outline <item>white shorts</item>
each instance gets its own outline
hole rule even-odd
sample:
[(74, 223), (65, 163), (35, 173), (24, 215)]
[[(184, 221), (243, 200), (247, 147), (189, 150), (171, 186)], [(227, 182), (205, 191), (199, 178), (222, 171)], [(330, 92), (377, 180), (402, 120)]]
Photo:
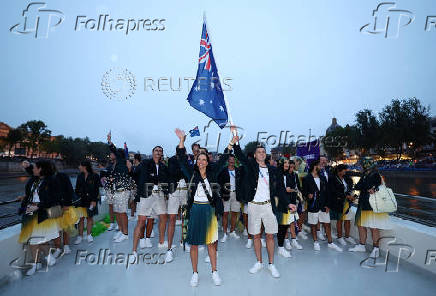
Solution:
[(255, 204), (250, 202), (248, 205), (248, 230), (249, 234), (254, 235), (258, 235), (261, 231), (261, 225), (263, 224), (265, 229), (265, 233), (270, 234), (276, 234), (278, 231), (278, 225), (276, 217), (273, 213), (271, 203), (269, 203), (262, 205)]
[(325, 212), (319, 211), (315, 213), (309, 212), (308, 213), (308, 224), (315, 225), (319, 223), (317, 222), (324, 223), (330, 223), (330, 214)]
[(151, 218), (156, 216), (157, 215), (167, 214), (167, 202), (164, 197), (164, 193), (160, 190), (159, 193), (153, 193), (148, 197), (147, 198), (141, 197), (139, 202), (137, 204), (137, 214), (141, 216), (146, 216)]
[(178, 214), (178, 212), (179, 208), (187, 202), (187, 190), (185, 189), (177, 189), (176, 191), (169, 195), (168, 204), (168, 209), (167, 213), (170, 214)]
[(230, 199), (227, 201), (223, 201), (224, 205), (224, 212), (239, 212), (240, 210), (241, 205), (239, 204), (241, 203), (236, 200), (236, 192), (230, 192)]
[(243, 207), (243, 214), (248, 214), (248, 204), (247, 203), (243, 204), (241, 202), (241, 206)]

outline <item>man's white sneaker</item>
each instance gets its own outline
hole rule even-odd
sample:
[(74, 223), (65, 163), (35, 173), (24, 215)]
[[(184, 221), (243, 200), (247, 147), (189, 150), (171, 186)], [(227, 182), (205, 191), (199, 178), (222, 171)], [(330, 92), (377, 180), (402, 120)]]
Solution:
[(283, 257), (288, 258), (292, 257), (289, 251), (288, 251), (283, 247), (278, 247), (278, 254)]
[(323, 240), (323, 241), (327, 239), (326, 238), (322, 232), (321, 231), (317, 231), (317, 235), (318, 239)]
[(307, 234), (306, 236), (305, 232), (302, 231), (298, 233), (298, 237), (304, 240), (308, 239)]
[(257, 261), (253, 266), (253, 267), (249, 269), (249, 273), (253, 274), (258, 272), (259, 271), (263, 268), (263, 264), (261, 262)]
[(90, 233), (87, 237), (87, 241), (88, 243), (92, 243), (94, 240), (91, 234)]
[(248, 233), (246, 228), (244, 228), (243, 235), (244, 236), (248, 236)]
[(48, 266), (54, 266), (52, 265), (56, 264), (56, 260), (54, 256), (52, 255), (54, 254), (49, 254), (49, 255), (45, 257), (46, 261)]
[(151, 239), (149, 238), (145, 238), (145, 248), (152, 248), (152, 246)]
[(346, 237), (345, 240), (350, 243), (352, 244), (356, 244), (356, 241), (351, 237)]
[(320, 251), (320, 246), (318, 242), (316, 240), (314, 243), (314, 250), (316, 251)]
[(280, 276), (280, 274), (276, 268), (274, 264), (268, 264), (268, 269), (271, 273), (272, 277), (277, 278), (281, 277)]
[(378, 258), (380, 256), (379, 249), (378, 247), (374, 247), (370, 255), (368, 256), (371, 258)]
[(118, 238), (122, 233), (121, 231), (116, 231), (113, 237), (113, 241), (117, 240)]
[(266, 245), (265, 239), (261, 238), (261, 243), (262, 247), (264, 247), (265, 249)]
[(190, 281), (190, 285), (193, 287), (197, 287), (198, 285), (199, 280), (198, 273), (196, 272), (194, 272), (192, 276)]
[(248, 239), (246, 244), (246, 248), (248, 249), (252, 248), (253, 240), (252, 239)]
[(234, 231), (230, 233), (230, 237), (235, 239), (239, 239), (240, 237), (241, 236), (237, 235), (235, 231)]
[(69, 245), (64, 245), (63, 251), (64, 255), (67, 255), (71, 253), (71, 250)]
[(165, 259), (165, 263), (169, 263), (172, 262), (174, 258), (174, 254), (172, 250), (167, 250)]
[(212, 272), (212, 278), (214, 282), (215, 285), (217, 286), (221, 285), (222, 282), (220, 277), (217, 271), (216, 270)]
[(62, 253), (62, 250), (60, 248), (56, 248), (55, 252), (53, 252), (53, 257), (57, 259)]
[(165, 241), (162, 243), (158, 243), (158, 248), (168, 248), (168, 243), (169, 242)]
[(227, 235), (225, 232), (221, 240), (221, 243), (225, 243), (227, 239)]
[(109, 228), (108, 226), (107, 231), (111, 231), (115, 229), (115, 224), (114, 223), (110, 223)]
[(145, 238), (143, 238), (139, 240), (139, 245), (141, 250), (142, 249), (146, 247), (145, 242), (146, 241)]
[(339, 252), (341, 252), (344, 250), (338, 246), (334, 243), (332, 242), (333, 243), (328, 243), (328, 247), (333, 249)]
[(75, 240), (74, 243), (76, 245), (80, 244), (82, 241), (82, 236), (78, 235)]
[(292, 246), (298, 250), (302, 250), (303, 248), (297, 241), (296, 239), (292, 239), (291, 244)]
[(347, 244), (344, 238), (343, 239), (342, 237), (338, 239), (338, 241), (341, 245), (346, 246)]
[(32, 267), (26, 272), (26, 275), (29, 276), (33, 275), (36, 271), (42, 268), (42, 264), (40, 263), (32, 263)]
[(151, 238), (154, 238), (155, 236), (154, 231), (153, 229), (150, 235)]
[(128, 235), (126, 235), (122, 233), (121, 234), (114, 242), (117, 243), (119, 243), (125, 240), (128, 240)]
[(353, 252), (366, 252), (366, 250), (365, 245), (359, 244), (356, 245), (348, 250), (348, 251)]
[(285, 239), (284, 241), (285, 245), (285, 247), (287, 250), (291, 250), (292, 248), (291, 241), (290, 243), (289, 239)]

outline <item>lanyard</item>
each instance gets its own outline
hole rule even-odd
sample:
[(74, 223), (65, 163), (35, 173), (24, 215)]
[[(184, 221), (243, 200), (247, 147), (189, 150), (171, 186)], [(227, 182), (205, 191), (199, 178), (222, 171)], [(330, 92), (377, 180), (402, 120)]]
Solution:
[(260, 168), (259, 169), (259, 173), (263, 179), (267, 186), (269, 186), (269, 184), (267, 180), (263, 174)]
[(235, 178), (235, 176), (234, 172), (229, 170), (229, 174), (234, 178)]

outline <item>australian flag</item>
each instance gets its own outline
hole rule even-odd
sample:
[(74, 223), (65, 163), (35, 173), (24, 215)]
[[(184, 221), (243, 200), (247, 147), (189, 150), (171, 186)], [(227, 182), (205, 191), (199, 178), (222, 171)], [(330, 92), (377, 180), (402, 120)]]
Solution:
[(215, 121), (220, 128), (224, 128), (228, 121), (228, 115), (223, 92), (221, 87), (217, 69), (212, 51), (212, 46), (209, 40), (209, 36), (207, 32), (206, 23), (203, 24), (202, 34), (200, 44), (199, 62), (196, 80), (194, 82), (187, 99), (190, 105), (194, 108), (203, 113)]
[(200, 132), (198, 127), (197, 125), (194, 129), (190, 130), (189, 129), (190, 137), (200, 136)]

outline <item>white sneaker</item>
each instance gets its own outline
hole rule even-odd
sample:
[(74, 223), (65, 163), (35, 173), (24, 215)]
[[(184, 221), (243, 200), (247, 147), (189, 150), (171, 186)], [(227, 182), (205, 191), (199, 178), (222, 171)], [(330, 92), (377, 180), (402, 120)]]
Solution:
[(332, 242), (333, 243), (328, 243), (328, 247), (333, 249), (339, 252), (341, 252), (344, 250), (338, 246), (334, 243)]
[(190, 245), (186, 243), (185, 246), (185, 252), (188, 252), (189, 254), (190, 250)]
[(121, 231), (116, 231), (113, 237), (113, 241), (117, 240), (118, 238), (122, 233)]
[(268, 264), (268, 269), (271, 273), (271, 275), (275, 278), (279, 278), (280, 276), (280, 274), (276, 268), (274, 264)]
[(221, 284), (222, 282), (220, 277), (217, 271), (213, 271), (212, 274), (212, 278), (216, 286), (222, 285)]
[(91, 234), (90, 233), (87, 237), (87, 241), (88, 243), (92, 243), (94, 240)]
[(253, 274), (258, 272), (259, 271), (263, 268), (263, 264), (261, 262), (257, 261), (253, 266), (253, 267), (249, 269), (249, 273)]
[(158, 243), (158, 248), (168, 248), (168, 243), (169, 242), (165, 241), (162, 243)]
[(318, 242), (316, 240), (314, 243), (314, 250), (316, 251), (320, 251), (320, 246)]
[(246, 228), (244, 228), (243, 235), (244, 236), (248, 236), (248, 233)]
[(192, 287), (196, 287), (198, 286), (199, 278), (199, 277), (197, 272), (194, 272), (191, 278), (190, 284)]
[(298, 237), (304, 240), (308, 239), (307, 234), (306, 236), (305, 232), (302, 231), (298, 233)]
[(338, 239), (338, 241), (341, 245), (346, 246), (347, 244), (344, 238), (342, 237)]
[(108, 227), (107, 231), (111, 231), (115, 229), (115, 224), (114, 223), (110, 223), (109, 227)]
[(152, 246), (151, 239), (149, 238), (145, 238), (145, 248), (152, 248)]
[(287, 250), (291, 250), (292, 248), (291, 241), (290, 243), (289, 239), (285, 239), (285, 247)]
[(322, 232), (321, 231), (317, 231), (317, 235), (318, 239), (325, 241), (326, 239), (326, 238)]
[(235, 231), (234, 231), (230, 233), (230, 237), (235, 239), (239, 239), (240, 237), (241, 236), (237, 235)]
[(252, 248), (253, 240), (252, 239), (248, 239), (247, 241), (246, 248), (248, 249)]
[(368, 256), (371, 258), (378, 258), (380, 255), (379, 249), (378, 247), (374, 247), (370, 255)]
[(366, 250), (365, 245), (359, 244), (356, 245), (348, 250), (348, 251), (353, 252), (366, 252)]
[(297, 241), (296, 239), (292, 239), (291, 244), (292, 246), (298, 250), (302, 250), (303, 248)]
[(146, 248), (146, 244), (145, 243), (146, 239), (144, 238), (143, 238), (139, 240), (139, 245), (141, 250), (142, 249)]
[(117, 243), (119, 243), (125, 240), (128, 240), (128, 235), (126, 235), (122, 233), (121, 234), (114, 242)]
[(33, 275), (36, 271), (42, 268), (42, 264), (40, 263), (32, 263), (32, 267), (26, 272), (26, 275), (29, 276)]
[[(137, 263), (138, 261), (138, 256), (137, 251), (133, 251), (132, 254), (134, 256), (134, 260), (133, 264)], [(128, 263), (131, 264), (131, 262)]]
[(71, 250), (69, 245), (64, 245), (63, 251), (64, 255), (67, 255), (71, 253)]
[(261, 238), (261, 243), (262, 247), (264, 247), (265, 249), (266, 245), (265, 239)]
[(288, 251), (283, 247), (278, 247), (278, 254), (283, 257), (288, 258), (292, 257), (289, 251)]
[(225, 243), (227, 239), (227, 235), (225, 232), (221, 240), (221, 243)]
[(81, 243), (82, 241), (82, 236), (78, 235), (80, 236), (77, 236), (74, 242), (75, 245), (77, 245)]
[(356, 244), (356, 241), (351, 237), (346, 237), (345, 240), (351, 244)]
[(153, 238), (155, 237), (154, 230), (152, 230), (150, 237)]
[(182, 220), (176, 220), (176, 224), (175, 225), (177, 226), (182, 225)]
[(62, 253), (62, 250), (60, 248), (56, 248), (55, 252), (53, 252), (53, 257), (57, 259)]
[(46, 261), (48, 266), (54, 266), (52, 265), (56, 264), (56, 260), (54, 256), (52, 255), (54, 254), (49, 254), (49, 255), (45, 257)]
[(165, 259), (165, 263), (169, 263), (173, 261), (174, 257), (173, 251), (171, 250), (167, 250)]

